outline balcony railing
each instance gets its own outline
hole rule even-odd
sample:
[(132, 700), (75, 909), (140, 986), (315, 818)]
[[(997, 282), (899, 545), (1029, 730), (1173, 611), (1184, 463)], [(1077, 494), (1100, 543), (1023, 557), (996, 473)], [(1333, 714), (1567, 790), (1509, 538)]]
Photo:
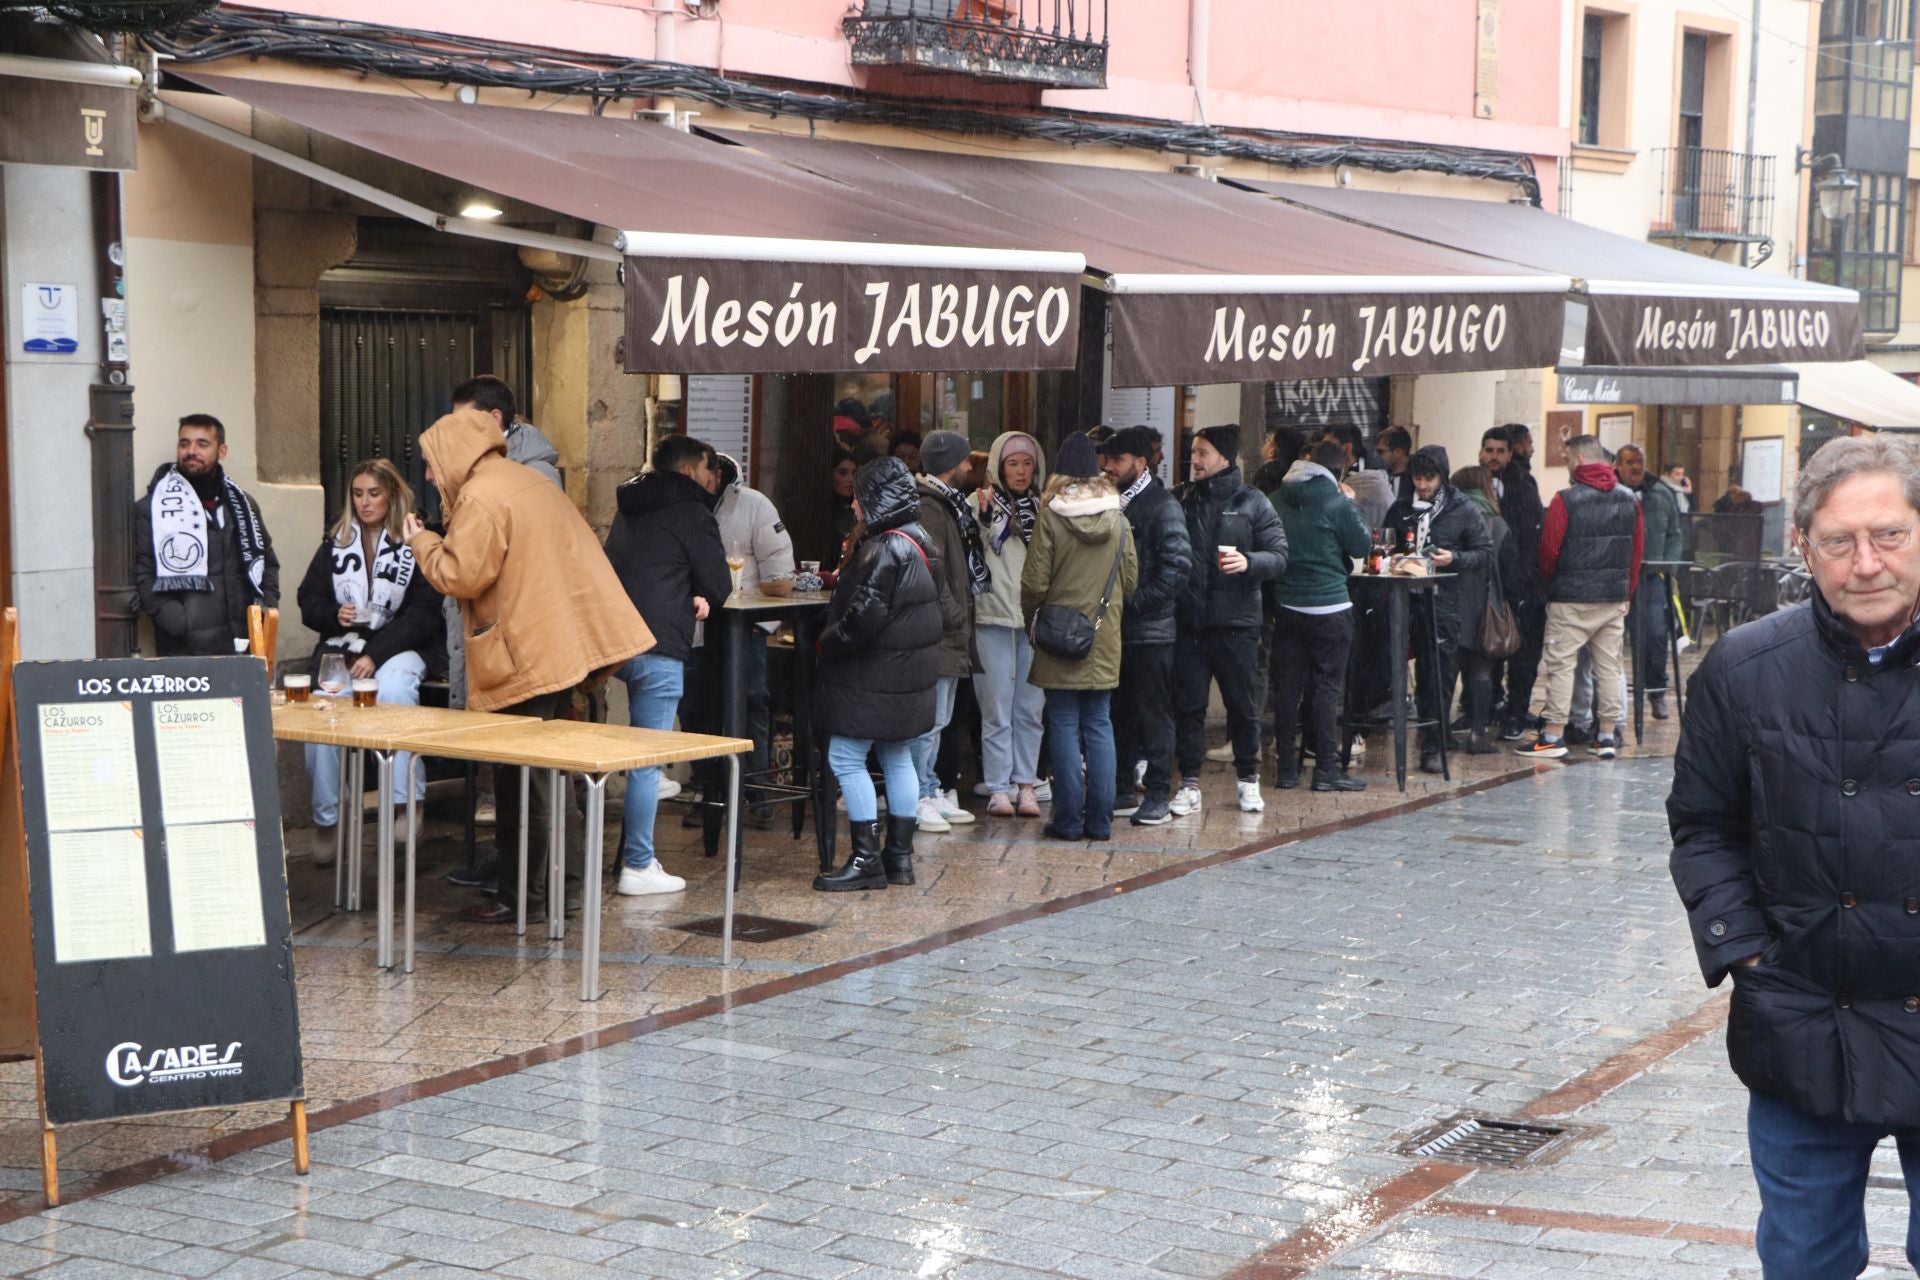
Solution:
[(1658, 207), (1649, 234), (1654, 239), (1694, 239), (1747, 243), (1770, 242), (1773, 217), (1773, 157), (1704, 148), (1658, 148), (1649, 152), (1660, 176)]
[(992, 81), (1039, 84), (1055, 88), (1105, 88), (1109, 0), (864, 0), (862, 13), (843, 20), (854, 64), (964, 75)]

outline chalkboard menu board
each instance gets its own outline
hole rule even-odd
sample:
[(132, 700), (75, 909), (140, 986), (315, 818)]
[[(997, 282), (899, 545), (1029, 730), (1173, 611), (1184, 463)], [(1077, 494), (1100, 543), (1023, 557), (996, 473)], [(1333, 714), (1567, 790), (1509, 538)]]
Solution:
[(43, 1103), (51, 1126), (304, 1096), (275, 759), (265, 665), (255, 658), (26, 663), (13, 668)]

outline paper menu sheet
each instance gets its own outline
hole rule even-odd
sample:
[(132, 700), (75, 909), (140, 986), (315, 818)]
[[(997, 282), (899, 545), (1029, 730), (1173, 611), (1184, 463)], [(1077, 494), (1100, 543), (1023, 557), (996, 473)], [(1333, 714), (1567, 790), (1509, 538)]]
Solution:
[(242, 703), (239, 698), (204, 698), (153, 702), (155, 746), (163, 810), (169, 830), (187, 824), (253, 821), (254, 815)]
[(167, 857), (174, 949), (178, 952), (262, 946), (266, 939), (254, 824), (247, 822), (167, 827), (166, 834)]
[(80, 703), (49, 703), (39, 707), (39, 730), (43, 780), (42, 789), (50, 832), (138, 827), (142, 821), (131, 703), (103, 701)]
[(50, 879), (57, 963), (68, 963), (151, 956), (152, 948), (148, 914), (148, 889), (142, 833), (136, 828), (98, 831), (55, 832), (50, 835)]

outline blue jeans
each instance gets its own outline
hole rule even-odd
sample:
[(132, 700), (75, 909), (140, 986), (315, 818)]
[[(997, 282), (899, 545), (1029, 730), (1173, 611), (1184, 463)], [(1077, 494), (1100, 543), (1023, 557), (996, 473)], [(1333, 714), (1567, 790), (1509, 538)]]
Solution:
[(1867, 1265), (1869, 1245), (1863, 1204), (1871, 1157), (1878, 1142), (1890, 1134), (1896, 1138), (1909, 1199), (1908, 1259), (1920, 1266), (1920, 1160), (1920, 1130), (1894, 1131), (1884, 1127), (1809, 1116), (1783, 1100), (1751, 1092), (1748, 1123), (1751, 1158), (1762, 1201), (1756, 1243), (1766, 1280), (1852, 1280)]
[(1111, 690), (1046, 690), (1045, 711), (1053, 779), (1051, 832), (1066, 838), (1088, 837), (1103, 840), (1110, 837), (1115, 800), (1116, 752), (1110, 713)]
[[(956, 704), (959, 677), (939, 677), (935, 689), (936, 702), (934, 725), (928, 732), (910, 741), (912, 756), (918, 779), (918, 798), (931, 799), (939, 795), (940, 787), (935, 765), (941, 736), (952, 720)], [(889, 804), (893, 803), (892, 791), (889, 787)]]
[(1033, 653), (1028, 635), (1017, 628), (983, 624), (976, 630), (976, 641), (983, 671), (974, 677), (975, 691), (980, 707), (983, 781), (995, 792), (1012, 792), (1016, 785), (1034, 786), (1038, 779), (1038, 761), (1043, 729), (1044, 692), (1027, 682)]
[[(664, 730), (671, 729), (683, 691), (684, 665), (680, 660), (643, 653), (629, 660), (618, 674), (627, 685), (629, 698), (629, 719), (631, 727)], [(629, 770), (623, 812), (622, 865), (639, 871), (654, 861), (654, 830), (657, 811), (659, 767)]]
[[(340, 783), (340, 749), (309, 743), (305, 748), (306, 765), (311, 779), (313, 825), (327, 827), (337, 825)], [(419, 687), (425, 673), (424, 659), (415, 651), (404, 651), (393, 656), (375, 670), (378, 703), (417, 706), (419, 702)], [(406, 779), (412, 775), (414, 799), (425, 799), (425, 766), (403, 751), (394, 756), (391, 801), (396, 808), (406, 804)]]
[(848, 738), (835, 735), (830, 740), (826, 759), (841, 788), (850, 823), (874, 822), (878, 816), (877, 795), (867, 768), (867, 760), (870, 750), (879, 757), (887, 790), (890, 817), (909, 818), (916, 812), (920, 786), (913, 753), (919, 739), (888, 741)]

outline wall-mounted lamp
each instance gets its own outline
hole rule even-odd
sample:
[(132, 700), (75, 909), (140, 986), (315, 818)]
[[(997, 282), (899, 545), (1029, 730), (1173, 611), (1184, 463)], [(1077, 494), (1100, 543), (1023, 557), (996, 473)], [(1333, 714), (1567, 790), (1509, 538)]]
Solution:
[(1796, 149), (1796, 173), (1811, 169), (1817, 177), (1813, 185), (1822, 217), (1830, 223), (1844, 222), (1852, 215), (1861, 185), (1860, 178), (1846, 169), (1839, 155), (1831, 153), (1815, 157), (1809, 149)]

